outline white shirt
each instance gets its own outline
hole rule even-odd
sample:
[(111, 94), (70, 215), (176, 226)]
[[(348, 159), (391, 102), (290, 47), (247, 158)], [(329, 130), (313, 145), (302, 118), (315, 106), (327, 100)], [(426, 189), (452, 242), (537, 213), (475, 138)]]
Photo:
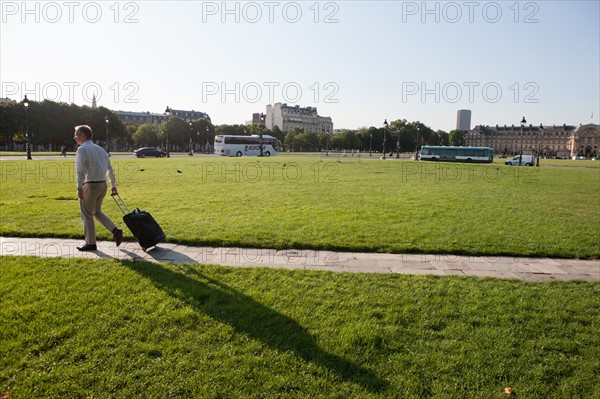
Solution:
[(90, 140), (86, 140), (77, 150), (75, 159), (76, 171), (77, 189), (81, 188), (85, 182), (90, 182), (105, 181), (107, 177), (110, 181), (111, 187), (116, 188), (116, 181), (109, 157), (108, 153), (101, 147), (95, 144)]

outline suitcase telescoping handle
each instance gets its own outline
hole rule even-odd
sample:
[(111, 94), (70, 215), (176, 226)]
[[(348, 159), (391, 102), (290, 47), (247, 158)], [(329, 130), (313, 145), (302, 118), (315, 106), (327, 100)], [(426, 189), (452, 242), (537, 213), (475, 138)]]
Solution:
[[(131, 212), (129, 210), (122, 199), (119, 194), (111, 194), (112, 197), (119, 208), (124, 215), (128, 214)], [(124, 211), (126, 210), (127, 212)], [(118, 201), (117, 199), (118, 197)]]

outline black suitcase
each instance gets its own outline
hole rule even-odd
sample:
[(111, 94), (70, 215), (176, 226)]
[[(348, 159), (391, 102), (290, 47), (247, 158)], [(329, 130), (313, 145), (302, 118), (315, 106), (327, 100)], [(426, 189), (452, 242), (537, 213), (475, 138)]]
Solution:
[(151, 247), (155, 246), (166, 239), (164, 232), (159, 225), (151, 215), (151, 214), (138, 208), (137, 208), (131, 213), (119, 195), (111, 195), (124, 215), (123, 220), (137, 240), (144, 251)]

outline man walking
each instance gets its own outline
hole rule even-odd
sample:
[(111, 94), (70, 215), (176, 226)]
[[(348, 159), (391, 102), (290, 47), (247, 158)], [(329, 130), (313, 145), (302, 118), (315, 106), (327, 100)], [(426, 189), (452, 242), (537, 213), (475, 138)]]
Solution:
[(102, 203), (107, 191), (106, 177), (110, 180), (112, 194), (117, 195), (116, 181), (108, 153), (102, 148), (92, 142), (93, 133), (91, 128), (86, 125), (75, 126), (74, 140), (79, 146), (76, 152), (76, 176), (81, 218), (82, 218), (85, 238), (85, 245), (76, 248), (81, 251), (93, 251), (97, 250), (96, 239), (96, 232), (94, 218), (98, 221), (113, 234), (117, 247), (122, 243), (123, 232), (101, 210)]

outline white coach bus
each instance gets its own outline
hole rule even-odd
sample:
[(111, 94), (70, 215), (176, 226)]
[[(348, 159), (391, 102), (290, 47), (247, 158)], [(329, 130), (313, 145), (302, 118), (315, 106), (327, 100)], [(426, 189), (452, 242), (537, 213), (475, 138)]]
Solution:
[(269, 135), (263, 135), (262, 138), (258, 135), (247, 136), (233, 135), (217, 135), (215, 137), (214, 144), (215, 154), (225, 156), (261, 156), (261, 146), (262, 148), (262, 156), (273, 156), (278, 155), (280, 141), (276, 138)]

